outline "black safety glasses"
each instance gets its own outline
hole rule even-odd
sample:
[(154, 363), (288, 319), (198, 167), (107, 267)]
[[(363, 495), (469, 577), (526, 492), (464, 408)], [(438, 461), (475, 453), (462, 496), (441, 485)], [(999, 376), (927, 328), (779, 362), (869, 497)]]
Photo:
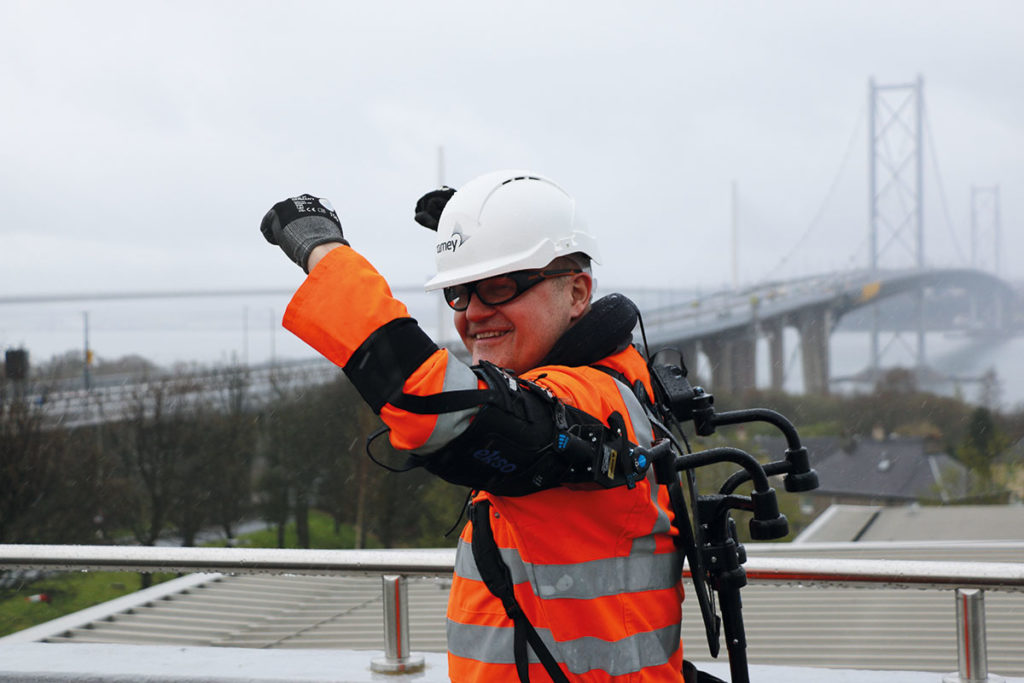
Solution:
[(534, 270), (518, 271), (464, 284), (460, 284), (443, 288), (445, 299), (451, 308), (457, 311), (463, 311), (468, 308), (471, 295), (475, 294), (481, 302), (489, 306), (494, 306), (506, 303), (516, 298), (532, 287), (545, 280), (584, 272), (577, 268), (566, 268), (564, 269)]

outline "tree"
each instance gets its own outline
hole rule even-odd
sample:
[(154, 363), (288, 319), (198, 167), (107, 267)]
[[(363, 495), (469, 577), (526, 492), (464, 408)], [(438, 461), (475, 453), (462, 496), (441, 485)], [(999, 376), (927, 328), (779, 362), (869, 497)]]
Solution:
[[(423, 535), (423, 521), (443, 517), (446, 521), (457, 516), (464, 493), (453, 487), (452, 503), (436, 516), (424, 511), (424, 499), (433, 477), (423, 471), (396, 475), (374, 465), (364, 454), (364, 444), (368, 435), (380, 428), (382, 422), (366, 405), (348, 380), (340, 374), (336, 381), (304, 390), (301, 394), (285, 392), (264, 412), (265, 440), (261, 447), (260, 484), (260, 508), (266, 519), (279, 526), (279, 543), (283, 543), (282, 528), (287, 519), (287, 508), (294, 514), (299, 545), (307, 548), (309, 543), (306, 521), (310, 507), (315, 506), (330, 513), (338, 529), (343, 522), (355, 526), (356, 547), (366, 547), (373, 535), (385, 546), (414, 543)], [(372, 447), (382, 459), (401, 467), (406, 455), (391, 450), (383, 435)]]
[(104, 520), (103, 502), (110, 499), (113, 485), (109, 463), (104, 457), (96, 429), (91, 427), (68, 429), (47, 413), (49, 395), (48, 384), (36, 385), (29, 396), (26, 386), (0, 378), (0, 542), (27, 543), (80, 543), (94, 541), (98, 532), (101, 540)]
[[(327, 389), (324, 402), (339, 420), (339, 438), (326, 450), (323, 462), (325, 467), (317, 495), (318, 506), (331, 512), (337, 526), (344, 521), (354, 524), (357, 548), (366, 547), (372, 535), (385, 547), (420, 544), (428, 539), (427, 545), (436, 546), (445, 544), (443, 535), (459, 515), (465, 501), (467, 490), (447, 483), (422, 469), (405, 472), (392, 472), (374, 463), (367, 454), (367, 437), (379, 431), (384, 424), (366, 405), (348, 380), (343, 378)], [(377, 460), (397, 469), (403, 468), (408, 454), (392, 449), (384, 432), (369, 446)]]
[(202, 522), (198, 508), (205, 494), (200, 490), (203, 479), (201, 456), (197, 451), (201, 428), (197, 416), (201, 409), (197, 407), (194, 397), (199, 388), (194, 378), (185, 375), (152, 380), (141, 385), (130, 394), (121, 407), (123, 421), (110, 425), (110, 443), (121, 464), (121, 473), (125, 480), (128, 497), (125, 504), (133, 513), (125, 513), (131, 518), (131, 528), (137, 540), (144, 545), (154, 545), (170, 521), (172, 510), (176, 511), (179, 527), (185, 537), (192, 536)]
[(26, 521), (38, 506), (41, 497), (54, 480), (55, 451), (43, 428), (43, 416), (40, 407), (32, 404), (21, 395), (15, 383), (0, 378), (0, 542), (18, 542), (24, 540), (24, 528), (29, 525)]
[(1004, 482), (1000, 482), (994, 474), (993, 466), (999, 456), (1006, 452), (1009, 446), (1009, 440), (997, 426), (993, 413), (987, 408), (983, 406), (973, 410), (970, 416), (965, 436), (961, 444), (956, 450), (956, 456), (972, 473), (971, 493), (973, 498), (1000, 500), (1005, 497), (1006, 490)]
[[(285, 531), (290, 511), (288, 478), (283, 463), (271, 455), (266, 465), (256, 476), (257, 508), (262, 519), (274, 525), (277, 533), (277, 547), (284, 548), (286, 544)], [(272, 454), (273, 449), (269, 449)]]
[(997, 410), (1002, 397), (1002, 390), (999, 379), (994, 369), (989, 368), (981, 377), (979, 393), (979, 401), (982, 406), (990, 410)]
[(250, 508), (252, 492), (253, 461), (256, 439), (256, 414), (250, 405), (249, 394), (250, 380), (248, 370), (240, 366), (232, 366), (216, 374), (218, 384), (213, 411), (207, 415), (205, 437), (201, 449), (208, 454), (209, 466), (207, 485), (211, 491), (210, 519), (221, 527), (229, 541), (234, 538), (234, 524), (245, 516)]
[(25, 396), (25, 384), (0, 378), (0, 542), (17, 542), (38, 541), (40, 533), (53, 523), (42, 514), (60, 476), (60, 466), (66, 442), (64, 431), (48, 429), (44, 423), (45, 392), (35, 402)]
[(876, 384), (875, 389), (875, 393), (880, 395), (899, 394), (906, 395), (916, 393), (918, 390), (917, 381), (913, 371), (907, 368), (897, 367), (886, 371)]
[[(365, 548), (371, 525), (368, 512), (371, 507), (379, 512), (376, 502), (381, 477), (386, 471), (375, 466), (366, 454), (367, 437), (381, 427), (383, 423), (365, 404), (351, 383), (342, 378), (332, 389), (329, 399), (344, 429), (338, 448), (325, 461), (326, 466), (325, 477), (319, 489), (318, 502), (332, 514), (336, 529), (343, 521), (354, 525), (356, 548)], [(388, 441), (383, 433), (374, 443), (373, 447), (377, 448)]]
[(211, 517), (215, 499), (213, 488), (214, 477), (214, 466), (220, 455), (210, 438), (216, 423), (215, 417), (207, 412), (204, 403), (203, 407), (193, 406), (188, 415), (178, 417), (170, 422), (177, 425), (177, 439), (168, 445), (176, 461), (169, 472), (171, 477), (168, 488), (171, 495), (171, 503), (168, 518), (175, 526), (181, 537), (181, 546), (190, 547), (195, 545), (197, 535)]
[(271, 511), (276, 518), (274, 523), (283, 523), (280, 506), (285, 500), (293, 514), (300, 547), (310, 547), (308, 520), (309, 508), (314, 504), (323, 478), (333, 460), (342, 457), (353, 434), (344, 409), (344, 387), (349, 383), (339, 374), (338, 379), (328, 384), (306, 388), (300, 393), (281, 390), (279, 396), (265, 411), (264, 471), (261, 478), (262, 509)]

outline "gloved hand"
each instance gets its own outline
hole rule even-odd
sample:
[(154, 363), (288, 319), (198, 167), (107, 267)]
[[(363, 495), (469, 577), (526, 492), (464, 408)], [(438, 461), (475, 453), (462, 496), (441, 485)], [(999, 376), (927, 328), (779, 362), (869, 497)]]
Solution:
[(281, 201), (274, 205), (263, 218), (260, 229), (267, 241), (280, 247), (284, 253), (307, 272), (307, 265), (310, 254), (315, 247), (330, 242), (338, 242), (349, 245), (344, 238), (339, 219), (329, 201), (307, 194)]
[(444, 208), (456, 191), (448, 186), (443, 186), (438, 189), (427, 193), (418, 200), (415, 207), (414, 220), (418, 223), (432, 230), (437, 231), (440, 216)]

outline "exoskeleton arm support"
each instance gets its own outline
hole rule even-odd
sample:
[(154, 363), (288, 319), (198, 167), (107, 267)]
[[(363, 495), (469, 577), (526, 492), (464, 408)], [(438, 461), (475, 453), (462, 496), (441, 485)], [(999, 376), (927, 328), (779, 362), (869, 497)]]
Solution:
[[(755, 408), (718, 413), (712, 413), (706, 423), (710, 430), (705, 435), (713, 434), (715, 427), (756, 422), (763, 422), (776, 426), (786, 439), (787, 449), (783, 460), (773, 461), (760, 467), (767, 476), (785, 475), (784, 486), (787, 492), (800, 492), (816, 489), (819, 484), (817, 473), (810, 468), (807, 450), (801, 444), (799, 434), (790, 421), (778, 412), (761, 408)], [(743, 483), (752, 479), (751, 471), (746, 468), (737, 472), (726, 481), (719, 491), (724, 494), (730, 493)]]

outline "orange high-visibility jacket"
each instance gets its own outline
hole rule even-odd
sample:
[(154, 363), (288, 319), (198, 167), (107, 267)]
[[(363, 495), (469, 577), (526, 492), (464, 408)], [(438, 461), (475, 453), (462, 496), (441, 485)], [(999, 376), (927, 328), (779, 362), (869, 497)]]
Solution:
[[(479, 493), (490, 501), (492, 535), (514, 580), (516, 599), (570, 681), (682, 681), (680, 631), (682, 591), (680, 559), (674, 545), (667, 495), (645, 479), (634, 488), (584, 489), (561, 486), (514, 498)], [(346, 245), (331, 251), (313, 270), (293, 298), (285, 314), (284, 326), (343, 368), (365, 341), (387, 324), (409, 316), (406, 307), (392, 296), (386, 282), (366, 260)], [(514, 661), (512, 624), (501, 603), (482, 582), (471, 551), (472, 525), (468, 523), (460, 538), (448, 608), (449, 676), (456, 682), (518, 681)], [(649, 444), (651, 429), (637, 400), (627, 386), (597, 368), (556, 366), (531, 369), (522, 376), (543, 386), (564, 402), (604, 421), (615, 411), (625, 418), (630, 442)], [(428, 455), (464, 432), (476, 409), (440, 415), (417, 415), (386, 404), (379, 410), (395, 447)], [(437, 349), (407, 376), (401, 391), (417, 396), (485, 387), (472, 370), (444, 349)], [(638, 351), (630, 347), (598, 361), (632, 381), (641, 380), (652, 396), (648, 371)], [(531, 651), (530, 680), (550, 680), (543, 667)]]

